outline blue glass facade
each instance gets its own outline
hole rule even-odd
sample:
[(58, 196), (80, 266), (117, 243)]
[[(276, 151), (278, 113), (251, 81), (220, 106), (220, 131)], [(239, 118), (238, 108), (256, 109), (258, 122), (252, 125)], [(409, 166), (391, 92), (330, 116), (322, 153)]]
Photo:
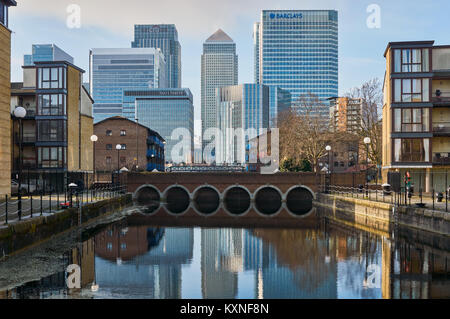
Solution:
[[(336, 10), (263, 10), (261, 14), (261, 22), (256, 23), (254, 27), (255, 71), (255, 82), (271, 86), (276, 86), (291, 92), (293, 107), (298, 98), (302, 95), (310, 93), (317, 95), (323, 101), (330, 97), (338, 95), (338, 15)], [(320, 116), (329, 116), (328, 106), (324, 105), (318, 112)]]
[(135, 48), (133, 49), (92, 49), (90, 53), (90, 92), (95, 102), (94, 107), (94, 122), (96, 123), (111, 116), (123, 116), (134, 121), (136, 117), (136, 112), (134, 104), (125, 104), (123, 100), (123, 95), (125, 90), (156, 88), (166, 88), (168, 84), (166, 76), (167, 75), (165, 59), (162, 53), (159, 49), (147, 48)]
[(133, 48), (160, 48), (165, 57), (167, 63), (168, 81), (168, 87), (173, 88), (181, 88), (181, 46), (178, 40), (178, 33), (175, 25), (160, 24), (158, 25), (134, 25), (134, 40), (131, 44)]
[(61, 49), (57, 46), (53, 44), (41, 44), (37, 45), (32, 45), (32, 55), (24, 55), (24, 66), (29, 66), (34, 65), (34, 62), (42, 62), (61, 61), (65, 61), (74, 64), (74, 58)]
[(282, 88), (270, 86), (269, 89), (270, 90), (269, 97), (269, 124), (270, 128), (278, 128), (278, 118), (281, 113), (290, 109), (291, 103), (291, 95), (289, 91), (281, 89)]
[[(143, 89), (127, 91), (124, 92), (124, 105), (131, 104), (136, 106), (136, 112), (140, 123), (151, 128), (159, 133), (166, 140), (165, 154), (166, 162), (171, 163), (180, 163), (178, 162), (192, 163), (193, 159), (194, 143), (194, 115), (193, 98), (189, 89), (179, 89), (172, 88), (168, 89)], [(172, 150), (180, 141), (171, 139), (173, 131), (178, 128), (183, 128), (187, 130), (190, 135), (183, 146), (190, 151), (185, 152), (182, 160), (178, 161), (172, 157)]]
[[(243, 163), (248, 160), (245, 154), (245, 149), (249, 141), (262, 133), (261, 130), (265, 128), (269, 128), (269, 87), (261, 84), (240, 84), (242, 85), (224, 87), (216, 89), (217, 111), (217, 124), (222, 134), (222, 139), (216, 146), (216, 163)], [(234, 135), (237, 129), (243, 129), (247, 135), (239, 141)]]

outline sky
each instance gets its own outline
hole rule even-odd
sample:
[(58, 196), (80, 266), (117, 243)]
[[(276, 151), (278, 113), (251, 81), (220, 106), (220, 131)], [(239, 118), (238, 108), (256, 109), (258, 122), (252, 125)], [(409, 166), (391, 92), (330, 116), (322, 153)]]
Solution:
[[(74, 57), (76, 65), (86, 70), (83, 81), (88, 82), (89, 62), (89, 49), (94, 48), (126, 48), (131, 46), (135, 24), (176, 24), (182, 49), (182, 86), (191, 89), (194, 99), (196, 132), (198, 135), (201, 116), (200, 95), (200, 82), (202, 43), (219, 28), (223, 29), (236, 43), (239, 62), (239, 83), (253, 83), (253, 45), (252, 32), (254, 22), (260, 21), (261, 9), (334, 9), (338, 11), (339, 27), (339, 94), (343, 95), (353, 87), (360, 86), (363, 82), (376, 77), (383, 79), (385, 68), (384, 51), (388, 42), (393, 41), (424, 40), (435, 40), (437, 45), (450, 44), (450, 20), (448, 16), (450, 5), (449, 0), (368, 0), (277, 0), (163, 0), (17, 0), (18, 6), (10, 8), (10, 28), (13, 32), (12, 37), (12, 66), (11, 77), (13, 82), (22, 81), (23, 54), (31, 54), (31, 45), (54, 43)], [(69, 28), (67, 22), (73, 13), (70, 4), (77, 4), (80, 9), (80, 28)], [(379, 8), (379, 19), (373, 20), (377, 13), (372, 10), (374, 4)], [(378, 23), (372, 25), (367, 23), (368, 18)]]

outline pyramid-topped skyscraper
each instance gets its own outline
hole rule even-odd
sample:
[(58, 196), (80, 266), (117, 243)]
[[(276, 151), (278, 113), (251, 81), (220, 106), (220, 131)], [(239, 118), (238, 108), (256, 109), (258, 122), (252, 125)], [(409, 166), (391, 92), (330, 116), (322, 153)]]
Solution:
[[(205, 131), (211, 128), (217, 128), (216, 88), (238, 84), (238, 57), (236, 54), (236, 45), (230, 36), (228, 36), (223, 30), (219, 29), (203, 43), (203, 53), (201, 59), (201, 105), (202, 127), (202, 151), (210, 141), (204, 140)], [(203, 154), (203, 161), (211, 161), (211, 158)]]

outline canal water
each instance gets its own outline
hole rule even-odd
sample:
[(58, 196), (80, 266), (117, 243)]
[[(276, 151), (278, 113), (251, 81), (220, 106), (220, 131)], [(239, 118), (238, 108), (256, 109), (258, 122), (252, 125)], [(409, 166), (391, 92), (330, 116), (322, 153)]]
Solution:
[[(80, 234), (72, 233), (60, 236), (42, 245), (0, 262), (0, 298), (241, 298), (408, 298), (450, 298), (449, 253), (399, 239), (393, 239), (339, 225), (322, 218), (315, 227), (293, 228), (244, 228), (170, 227), (151, 224), (151, 217), (146, 225), (130, 223), (131, 216)], [(66, 281), (68, 265), (80, 265), (80, 289), (68, 289)]]

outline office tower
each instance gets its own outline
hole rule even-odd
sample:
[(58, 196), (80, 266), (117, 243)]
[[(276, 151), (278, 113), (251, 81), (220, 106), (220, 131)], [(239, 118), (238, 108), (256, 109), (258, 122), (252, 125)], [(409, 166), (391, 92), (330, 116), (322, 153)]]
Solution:
[[(263, 133), (262, 129), (269, 129), (269, 87), (261, 84), (243, 84), (234, 86), (228, 86), (216, 89), (217, 117), (217, 128), (219, 128), (222, 134), (220, 142), (216, 144), (216, 163), (244, 163), (249, 159), (246, 159), (246, 148), (250, 140)], [(238, 136), (239, 129), (244, 129), (245, 136)]]
[(0, 196), (9, 195), (11, 191), (11, 124), (10, 101), (10, 95), (11, 45), (11, 31), (8, 27), (8, 11), (10, 6), (15, 6), (17, 5), (16, 1), (10, 0), (0, 0), (0, 69), (2, 70), (0, 73), (0, 127), (2, 128), (0, 131), (0, 161), (2, 164), (0, 168)]
[(168, 83), (168, 87), (173, 88), (181, 88), (181, 46), (178, 40), (178, 33), (174, 24), (161, 24), (159, 25), (135, 25), (134, 41), (132, 43), (132, 48), (160, 48), (165, 57), (167, 65), (168, 77), (167, 75)]
[[(65, 61), (48, 62), (36, 62), (32, 65), (23, 67), (23, 82), (17, 83), (11, 83), (11, 113), (18, 105), (26, 109), (26, 115), (22, 121), (22, 134), (19, 134), (19, 120), (13, 117), (13, 135), (12, 139), (14, 147), (12, 152), (13, 164), (13, 173), (18, 173), (20, 166), (22, 169), (22, 182), (29, 179), (32, 183), (37, 180), (37, 190), (63, 191), (66, 187), (68, 180), (77, 182), (83, 179), (83, 173), (93, 173), (93, 144), (90, 139), (93, 133), (92, 105), (93, 100), (82, 85), (82, 76), (85, 71)], [(20, 159), (18, 152), (20, 143), (22, 147), (22, 155)]]
[[(311, 93), (316, 95), (323, 101), (338, 94), (338, 18), (337, 11), (331, 10), (263, 10), (261, 14), (261, 21), (254, 24), (255, 74), (255, 82), (271, 86), (277, 86), (290, 92), (292, 96), (292, 105), (295, 106), (298, 99), (301, 95)], [(327, 117), (329, 116), (329, 106), (325, 104), (317, 109), (317, 115)]]
[[(124, 108), (129, 103), (136, 106), (136, 113), (140, 123), (151, 128), (159, 133), (166, 142), (165, 153), (166, 162), (171, 163), (178, 163), (183, 162), (188, 163), (192, 163), (193, 159), (194, 143), (194, 111), (192, 94), (188, 88), (169, 88), (167, 89), (146, 89), (124, 91)], [(189, 134), (183, 142), (184, 152), (181, 159), (173, 158), (172, 153), (174, 146), (178, 145), (181, 140), (172, 140), (172, 133), (179, 128), (183, 129)]]
[(89, 91), (95, 101), (94, 108), (94, 120), (96, 123), (106, 118), (114, 116), (123, 116), (132, 120), (136, 119), (136, 114), (134, 105), (128, 105), (129, 107), (123, 107), (123, 94), (124, 90), (159, 88), (166, 88), (168, 84), (166, 76), (166, 62), (161, 50), (152, 48), (102, 48), (90, 50), (90, 73), (89, 77), (90, 89)]
[(387, 173), (397, 171), (403, 176), (409, 171), (412, 184), (426, 192), (438, 191), (443, 193), (449, 185), (442, 172), (450, 167), (450, 95), (449, 91), (450, 83), (450, 50), (449, 46), (434, 45), (434, 41), (414, 41), (410, 42), (392, 42), (388, 44), (384, 55), (386, 59), (386, 72), (384, 84), (384, 101), (382, 121), (382, 171), (383, 181), (387, 183)]
[[(203, 53), (201, 59), (201, 106), (202, 128), (202, 139), (205, 139), (205, 130), (217, 127), (216, 94), (216, 89), (225, 86), (238, 85), (238, 57), (236, 54), (236, 46), (232, 39), (223, 31), (219, 29), (204, 42), (203, 47)], [(204, 153), (202, 159), (210, 162), (211, 158), (206, 158)], [(208, 141), (203, 140), (203, 151)]]
[(33, 44), (32, 47), (32, 55), (24, 55), (24, 65), (29, 66), (34, 64), (34, 62), (40, 62), (61, 61), (65, 61), (74, 64), (74, 58), (54, 44)]
[(270, 128), (278, 128), (278, 119), (281, 114), (289, 110), (291, 105), (291, 95), (289, 91), (282, 89), (278, 87), (270, 86), (269, 89), (269, 124)]

